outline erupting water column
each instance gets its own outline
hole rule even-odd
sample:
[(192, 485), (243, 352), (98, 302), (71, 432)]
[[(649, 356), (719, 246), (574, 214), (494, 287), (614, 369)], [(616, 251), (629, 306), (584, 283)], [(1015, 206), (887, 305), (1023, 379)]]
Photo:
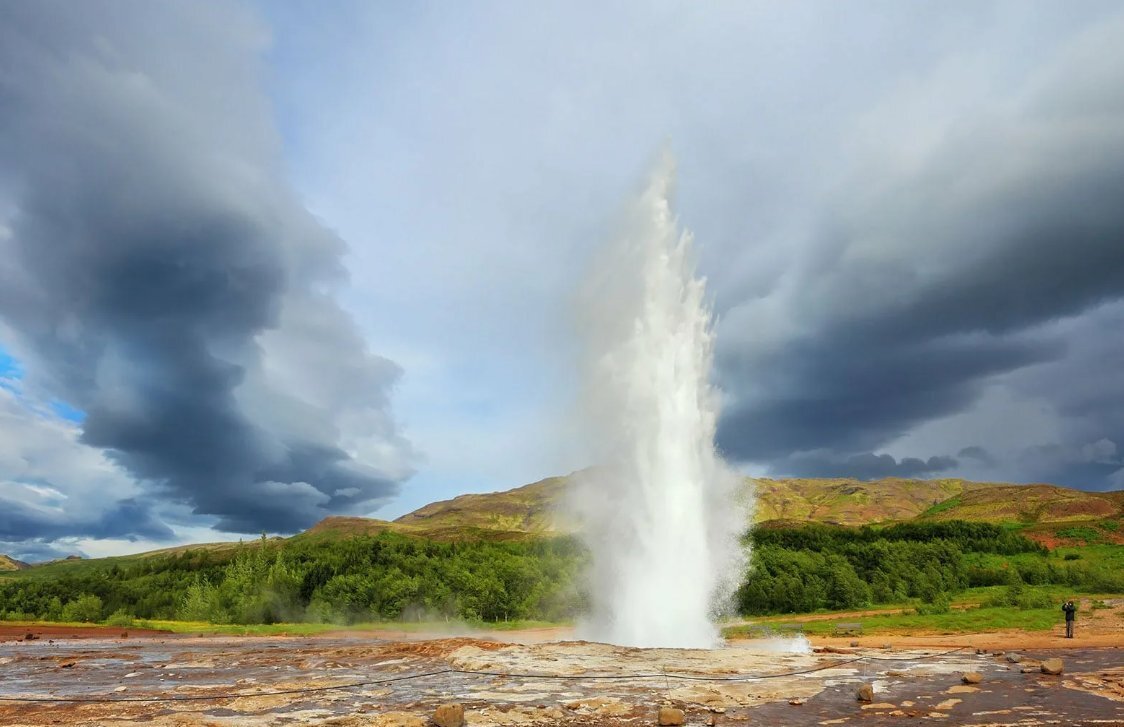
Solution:
[(712, 647), (719, 638), (714, 620), (744, 562), (737, 535), (745, 525), (749, 502), (738, 502), (737, 478), (715, 452), (714, 437), (720, 396), (710, 381), (713, 348), (712, 315), (705, 298), (705, 281), (695, 275), (691, 235), (680, 231), (670, 206), (675, 160), (666, 153), (642, 193), (629, 205), (623, 226), (592, 270), (582, 297), (582, 330), (586, 340), (585, 400), (586, 425), (599, 466), (580, 476), (574, 504), (593, 558), (591, 577), (592, 612), (581, 630), (586, 638), (629, 646)]

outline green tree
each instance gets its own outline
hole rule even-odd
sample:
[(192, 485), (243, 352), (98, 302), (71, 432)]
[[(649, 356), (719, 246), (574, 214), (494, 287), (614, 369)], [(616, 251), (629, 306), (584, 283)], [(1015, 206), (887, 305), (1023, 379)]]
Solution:
[(61, 619), (66, 622), (96, 622), (102, 620), (103, 600), (94, 594), (84, 594), (67, 603), (61, 610)]

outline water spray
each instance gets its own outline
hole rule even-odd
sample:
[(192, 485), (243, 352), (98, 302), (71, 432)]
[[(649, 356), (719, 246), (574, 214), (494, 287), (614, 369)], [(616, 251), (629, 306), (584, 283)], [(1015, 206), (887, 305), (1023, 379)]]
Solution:
[(583, 374), (585, 423), (598, 466), (580, 475), (574, 505), (593, 559), (591, 577), (592, 612), (581, 630), (587, 638), (628, 646), (712, 647), (719, 639), (715, 618), (725, 605), (745, 563), (738, 537), (746, 524), (749, 503), (737, 501), (739, 479), (717, 454), (713, 443), (721, 397), (711, 381), (713, 350), (713, 316), (706, 297), (705, 280), (696, 274), (691, 234), (680, 229), (670, 204), (676, 166), (670, 154), (663, 155), (642, 192), (628, 205), (623, 224), (591, 271), (582, 296), (582, 332), (586, 343)]

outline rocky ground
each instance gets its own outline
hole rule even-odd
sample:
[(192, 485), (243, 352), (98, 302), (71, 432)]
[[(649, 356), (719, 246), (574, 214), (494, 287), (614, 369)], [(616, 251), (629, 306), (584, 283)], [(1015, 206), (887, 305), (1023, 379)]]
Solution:
[[(739, 642), (714, 650), (631, 649), (578, 641), (543, 641), (544, 632), (508, 636), (528, 643), (506, 643), (489, 638), (395, 640), (364, 637), (266, 638), (174, 637), (100, 632), (100, 638), (76, 639), (65, 633), (45, 633), (41, 639), (0, 642), (0, 698), (103, 698), (109, 700), (175, 698), (166, 702), (126, 701), (68, 703), (0, 701), (0, 724), (171, 725), (426, 725), (442, 703), (461, 703), (468, 725), (655, 725), (661, 705), (681, 709), (687, 724), (898, 724), (910, 718), (949, 724), (996, 725), (1079, 724), (1124, 725), (1124, 651), (1112, 647), (1040, 648), (1004, 653), (969, 647), (945, 654), (955, 644), (885, 647), (874, 638), (800, 653), (793, 642), (769, 641)], [(1043, 674), (1040, 661), (1060, 657), (1065, 668), (1061, 675)], [(871, 686), (870, 701), (858, 701), (856, 691), (864, 684)], [(347, 688), (273, 695), (269, 692), (337, 687)], [(968, 671), (979, 675), (975, 684), (963, 681)], [(384, 681), (428, 673), (424, 678)]]

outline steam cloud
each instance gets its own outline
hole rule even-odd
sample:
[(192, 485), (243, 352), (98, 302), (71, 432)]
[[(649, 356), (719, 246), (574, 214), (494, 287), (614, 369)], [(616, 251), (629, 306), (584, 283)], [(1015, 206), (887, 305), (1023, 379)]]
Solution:
[[(267, 34), (250, 15), (231, 5), (204, 3), (34, 3), (5, 3), (0, 10), (0, 199), (0, 220), (9, 231), (0, 237), (0, 314), (33, 386), (84, 411), (82, 441), (105, 450), (155, 493), (217, 519), (216, 528), (233, 531), (294, 531), (332, 512), (372, 508), (391, 496), (409, 471), (410, 451), (390, 416), (386, 395), (401, 373), (397, 365), (370, 352), (349, 316), (335, 303), (330, 289), (342, 279), (343, 243), (307, 211), (286, 184), (259, 65)], [(0, 526), (10, 535), (36, 527), (36, 513), (9, 509)], [(121, 503), (131, 519), (156, 533), (140, 501)]]

